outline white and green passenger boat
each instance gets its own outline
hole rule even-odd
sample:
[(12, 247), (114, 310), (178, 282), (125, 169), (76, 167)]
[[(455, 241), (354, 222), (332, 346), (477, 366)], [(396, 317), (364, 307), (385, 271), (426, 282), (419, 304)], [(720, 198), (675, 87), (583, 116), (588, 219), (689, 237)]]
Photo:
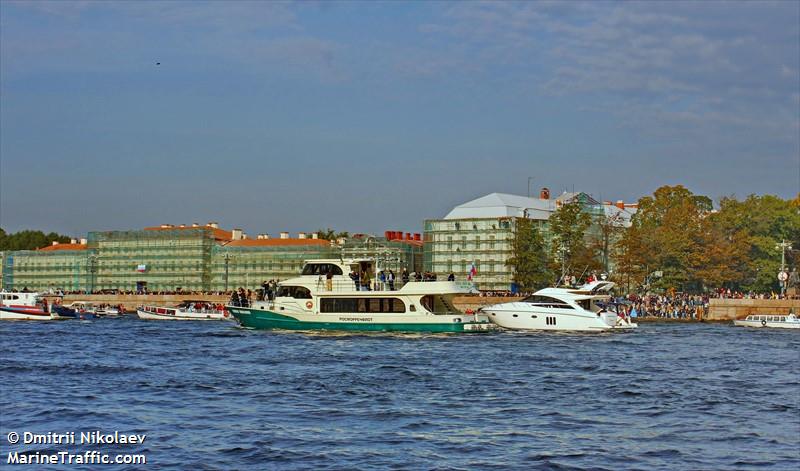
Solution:
[(370, 283), (369, 290), (358, 281), (351, 279), (350, 273), (368, 273), (371, 280), (377, 280), (377, 266), (373, 259), (355, 259), (351, 260), (316, 260), (307, 262), (300, 276), (280, 283), (273, 300), (258, 301), (247, 307), (231, 305), (226, 307), (243, 327), (257, 329), (276, 329), (314, 331), (368, 331), (391, 332), (458, 333), (488, 332), (497, 329), (484, 314), (468, 314), (458, 311), (453, 304), (454, 297), (475, 292), (472, 283), (461, 283), (450, 281), (410, 281), (403, 284), (398, 274), (396, 283)]

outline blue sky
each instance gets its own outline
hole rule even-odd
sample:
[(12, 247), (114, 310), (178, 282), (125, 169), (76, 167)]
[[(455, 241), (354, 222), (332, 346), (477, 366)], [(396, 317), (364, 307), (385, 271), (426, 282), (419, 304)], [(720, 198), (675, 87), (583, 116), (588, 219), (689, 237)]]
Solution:
[(453, 205), (493, 192), (526, 194), (529, 175), (535, 191), (546, 185), (555, 193), (574, 188), (604, 199), (633, 201), (665, 184), (681, 184), (709, 197), (771, 193), (788, 199), (800, 191), (800, 2), (298, 2), (0, 2), (0, 225), (8, 231), (32, 228), (81, 236), (91, 230), (132, 229), (156, 224), (219, 221), (224, 228), (240, 227), (249, 233), (310, 230), (327, 227), (354, 232), (421, 231), (423, 219), (443, 217)]

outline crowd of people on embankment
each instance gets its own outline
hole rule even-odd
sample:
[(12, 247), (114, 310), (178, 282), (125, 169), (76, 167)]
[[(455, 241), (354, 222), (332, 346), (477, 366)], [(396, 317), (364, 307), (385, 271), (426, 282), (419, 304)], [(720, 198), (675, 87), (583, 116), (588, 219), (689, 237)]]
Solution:
[(757, 293), (750, 291), (746, 293), (734, 290), (719, 288), (711, 293), (710, 297), (718, 299), (800, 299), (800, 295), (787, 295), (776, 292), (764, 293)]

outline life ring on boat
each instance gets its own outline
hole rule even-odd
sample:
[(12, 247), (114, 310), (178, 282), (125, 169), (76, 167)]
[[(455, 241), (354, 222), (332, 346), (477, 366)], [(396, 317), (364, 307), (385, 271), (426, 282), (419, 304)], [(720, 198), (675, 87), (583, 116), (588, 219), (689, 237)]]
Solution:
[(306, 307), (306, 308), (311, 309), (313, 307), (313, 303), (310, 301), (309, 301), (305, 303)]
[(762, 326), (765, 327), (766, 327), (767, 323), (766, 320), (762, 320), (761, 323)]

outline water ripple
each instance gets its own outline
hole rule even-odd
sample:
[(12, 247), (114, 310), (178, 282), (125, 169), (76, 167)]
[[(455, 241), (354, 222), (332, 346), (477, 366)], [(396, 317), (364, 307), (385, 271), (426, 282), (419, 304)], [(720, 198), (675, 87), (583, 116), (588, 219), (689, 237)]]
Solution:
[(800, 339), (796, 332), (746, 330), (720, 325), (647, 325), (629, 335), (595, 335), (516, 333), (478, 336), (299, 333), (250, 331), (225, 323), (140, 322), (129, 318), (57, 323), (3, 323), (0, 327), (1, 416), (0, 451), (53, 452), (54, 445), (10, 446), (3, 437), (10, 431), (57, 432), (98, 430), (148, 434), (147, 443), (129, 451), (147, 453), (148, 464), (158, 469), (413, 469), (450, 470), (498, 469), (547, 470), (798, 469), (800, 465)]

